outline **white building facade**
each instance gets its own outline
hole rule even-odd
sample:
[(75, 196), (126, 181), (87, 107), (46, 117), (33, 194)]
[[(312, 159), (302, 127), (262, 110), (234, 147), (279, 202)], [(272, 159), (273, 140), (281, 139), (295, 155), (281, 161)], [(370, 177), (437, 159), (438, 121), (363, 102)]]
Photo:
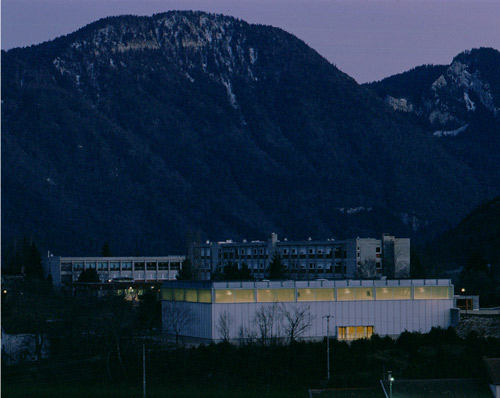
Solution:
[(244, 282), (166, 282), (161, 289), (163, 329), (167, 332), (171, 332), (172, 313), (176, 308), (180, 313), (189, 314), (191, 320), (180, 333), (182, 335), (209, 341), (219, 341), (225, 338), (236, 339), (260, 336), (262, 314), (275, 314), (276, 318), (270, 321), (270, 332), (277, 337), (286, 337), (286, 319), (279, 314), (292, 314), (305, 313), (310, 324), (299, 337), (311, 339), (323, 338), (327, 335), (327, 316), (329, 320), (330, 336), (343, 340), (353, 340), (359, 338), (369, 338), (372, 334), (397, 336), (404, 331), (428, 332), (433, 327), (447, 328), (452, 324), (453, 290), (451, 280), (444, 279), (408, 280), (331, 280)]
[(43, 265), (45, 277), (50, 274), (54, 285), (59, 286), (68, 283), (77, 282), (82, 271), (86, 269), (92, 269), (96, 270), (101, 282), (112, 281), (127, 280), (133, 282), (161, 282), (175, 279), (185, 260), (185, 256), (176, 255), (156, 257), (65, 257), (48, 255), (43, 261)]

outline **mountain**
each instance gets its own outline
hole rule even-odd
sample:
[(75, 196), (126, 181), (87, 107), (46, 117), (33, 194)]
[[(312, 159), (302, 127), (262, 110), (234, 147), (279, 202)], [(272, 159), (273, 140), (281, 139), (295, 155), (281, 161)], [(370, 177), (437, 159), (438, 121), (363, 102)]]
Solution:
[(263, 239), (271, 230), (293, 239), (365, 236), (377, 236), (384, 232), (413, 236), (440, 231), (458, 221), (477, 204), (500, 193), (499, 142), (487, 134), (475, 144), (478, 152), (498, 150), (496, 157), (470, 162), (463, 150), (434, 135), (421, 125), (417, 116), (393, 110), (371, 87), (360, 86), (296, 37), (274, 27), (254, 25), (223, 15), (176, 11), (145, 17), (125, 16), (102, 19), (71, 34), (39, 45), (2, 52), (2, 241), (30, 234), (44, 248), (63, 255), (97, 254), (107, 240), (114, 255), (184, 252), (189, 241), (211, 239)]
[(465, 135), (480, 125), (486, 125), (485, 120), (498, 131), (500, 124), (500, 52), (491, 48), (482, 48), (464, 52), (456, 56), (450, 65), (424, 65), (401, 74), (389, 77), (379, 82), (372, 83), (365, 85), (373, 90), (390, 106), (398, 111), (416, 115), (425, 127), (435, 135), (439, 137)]
[(377, 93), (384, 102), (419, 125), (430, 134), (443, 141), (443, 145), (462, 162), (487, 170), (500, 167), (500, 154), (498, 150), (500, 143), (500, 51), (490, 48), (481, 48), (463, 52), (456, 56), (450, 65), (427, 65), (418, 67), (399, 75), (392, 76), (381, 81), (365, 85)]
[(456, 269), (465, 266), (468, 261), (475, 256), (479, 255), (485, 261), (500, 270), (500, 196), (483, 204), (470, 213), (457, 225), (448, 231), (436, 238), (427, 248), (427, 257), (432, 259), (446, 268)]

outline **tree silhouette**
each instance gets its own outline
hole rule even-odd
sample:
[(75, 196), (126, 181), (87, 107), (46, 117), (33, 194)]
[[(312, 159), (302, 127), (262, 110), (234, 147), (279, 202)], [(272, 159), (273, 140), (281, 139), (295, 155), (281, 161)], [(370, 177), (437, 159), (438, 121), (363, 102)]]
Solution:
[(267, 268), (266, 273), (266, 278), (271, 280), (275, 280), (284, 279), (286, 276), (286, 274), (283, 263), (282, 264), (281, 258), (278, 254), (274, 254), (272, 260)]

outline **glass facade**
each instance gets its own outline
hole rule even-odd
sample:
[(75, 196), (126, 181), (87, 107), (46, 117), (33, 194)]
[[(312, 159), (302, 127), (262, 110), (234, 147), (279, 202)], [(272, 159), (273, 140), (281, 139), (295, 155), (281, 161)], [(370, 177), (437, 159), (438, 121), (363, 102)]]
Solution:
[(335, 301), (334, 294), (334, 288), (304, 288), (306, 289), (298, 288), (297, 291), (297, 301)]
[[(409, 286), (407, 287), (375, 287), (323, 288), (286, 288), (252, 289), (237, 288), (233, 289), (213, 289), (214, 293), (215, 303), (294, 302), (340, 301), (405, 300), (418, 299), (451, 299), (453, 295), (452, 286)], [(198, 289), (162, 288), (162, 300), (169, 300), (212, 303), (212, 289)]]

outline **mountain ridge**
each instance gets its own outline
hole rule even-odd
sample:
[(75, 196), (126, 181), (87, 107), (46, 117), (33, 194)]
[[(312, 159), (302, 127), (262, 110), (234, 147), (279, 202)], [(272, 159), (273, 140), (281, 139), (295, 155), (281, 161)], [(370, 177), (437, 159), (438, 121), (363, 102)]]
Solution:
[[(497, 193), (498, 172), (483, 173), (482, 169), (458, 159), (456, 153), (410, 120), (383, 104), (374, 92), (359, 85), (299, 39), (277, 28), (248, 24), (233, 18), (196, 12), (168, 12), (149, 17), (112, 17), (92, 23), (69, 35), (33, 47), (2, 52), (2, 120), (3, 194), (2, 231), (7, 239), (24, 234), (38, 234), (42, 247), (65, 254), (95, 254), (107, 239), (120, 254), (182, 252), (193, 239), (260, 238), (273, 231), (289, 238), (371, 236), (386, 232), (407, 235), (452, 224), (474, 204)], [(205, 38), (219, 37), (217, 44)], [(442, 201), (443, 192), (452, 203)], [(101, 38), (99, 46), (91, 38)]]

